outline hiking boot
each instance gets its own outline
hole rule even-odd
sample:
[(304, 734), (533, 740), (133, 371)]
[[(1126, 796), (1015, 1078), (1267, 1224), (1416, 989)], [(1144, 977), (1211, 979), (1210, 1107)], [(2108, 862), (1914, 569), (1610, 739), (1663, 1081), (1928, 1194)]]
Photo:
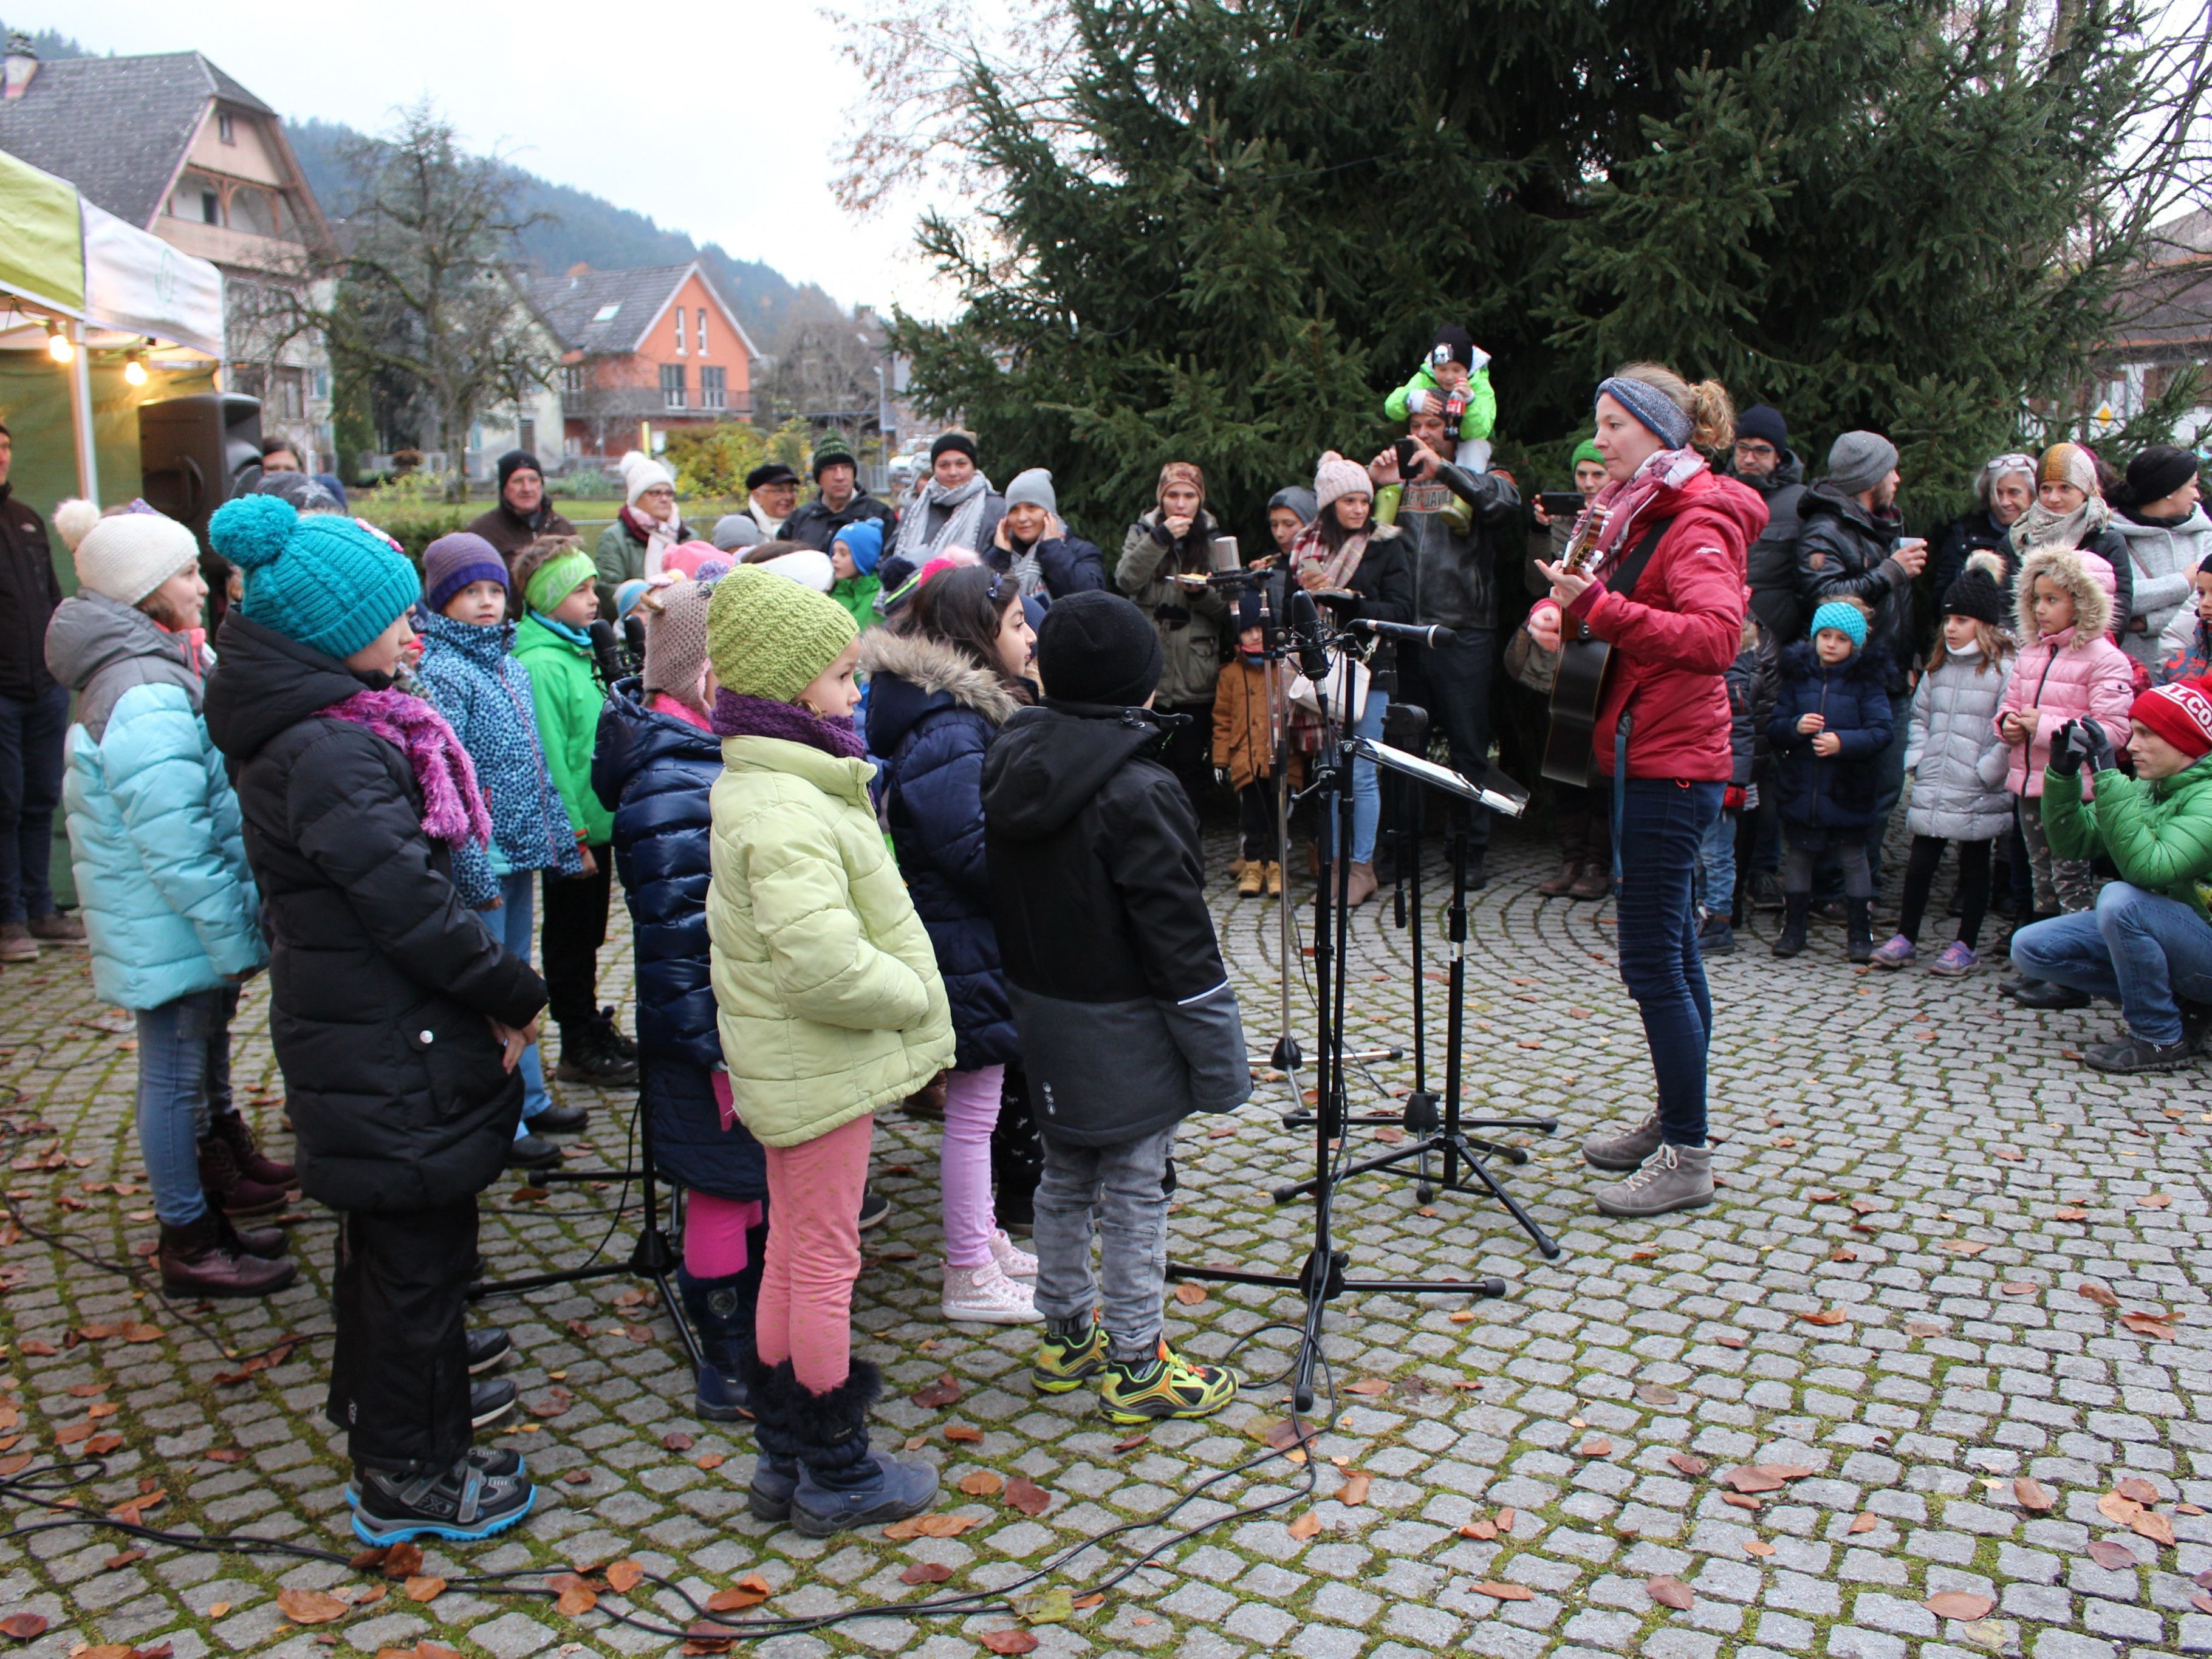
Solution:
[(1096, 1314), (1081, 1334), (1072, 1334), (1051, 1321), (1032, 1360), (1030, 1375), (1034, 1388), (1041, 1394), (1059, 1395), (1070, 1392), (1103, 1370), (1106, 1361), (1108, 1341), (1103, 1321)]
[(1577, 878), (1568, 890), (1568, 897), (1579, 902), (1603, 900), (1611, 895), (1612, 876), (1609, 865), (1595, 861), (1584, 863)]
[(1591, 1167), (1611, 1171), (1626, 1171), (1638, 1169), (1657, 1149), (1663, 1140), (1659, 1115), (1656, 1108), (1645, 1119), (1624, 1133), (1595, 1135), (1585, 1140), (1581, 1149), (1584, 1162)]
[(528, 1133), (538, 1135), (578, 1133), (588, 1126), (590, 1114), (586, 1109), (556, 1103), (524, 1121)]
[(232, 1110), (211, 1114), (209, 1133), (228, 1146), (239, 1169), (249, 1180), (268, 1186), (289, 1189), (297, 1181), (295, 1165), (267, 1158), (259, 1148), (257, 1137), (239, 1112)]
[(1194, 1419), (1213, 1415), (1232, 1401), (1239, 1386), (1236, 1372), (1226, 1367), (1189, 1364), (1175, 1354), (1163, 1337), (1152, 1358), (1138, 1361), (1107, 1359), (1098, 1392), (1107, 1419), (1120, 1425), (1134, 1425), (1169, 1419)]
[(512, 1170), (532, 1170), (552, 1168), (562, 1161), (560, 1147), (534, 1133), (526, 1133), (511, 1140), (505, 1154), (506, 1167)]
[(952, 1322), (1010, 1325), (1035, 1323), (1039, 1316), (1034, 1306), (1032, 1288), (1009, 1277), (994, 1261), (970, 1269), (945, 1265), (940, 1306), (943, 1317)]
[(514, 1382), (501, 1378), (491, 1378), (470, 1383), (470, 1407), (472, 1428), (481, 1429), (512, 1411), (517, 1404), (518, 1391)]
[(289, 1239), (287, 1231), (281, 1226), (238, 1228), (217, 1210), (210, 1210), (219, 1219), (219, 1235), (225, 1243), (250, 1255), (271, 1261), (289, 1254)]
[(1237, 876), (1237, 893), (1240, 898), (1261, 896), (1265, 881), (1265, 867), (1261, 862), (1246, 862)]
[(995, 1230), (989, 1243), (993, 1258), (1000, 1271), (1012, 1279), (1035, 1279), (1038, 1271), (1038, 1261), (1035, 1255), (1016, 1246), (1006, 1232)]
[(49, 943), (81, 945), (87, 943), (87, 933), (82, 922), (75, 915), (57, 911), (28, 920), (27, 929), (33, 939)]
[(695, 1410), (706, 1421), (724, 1422), (741, 1420), (750, 1414), (750, 1397), (747, 1378), (753, 1365), (755, 1331), (752, 1306), (744, 1294), (741, 1274), (701, 1279), (679, 1266), (677, 1277), (681, 1298), (701, 1349), (702, 1362), (695, 1370)]
[(1664, 1143), (1626, 1181), (1592, 1188), (1593, 1201), (1602, 1214), (1638, 1219), (1711, 1203), (1714, 1196), (1711, 1146), (1692, 1148)]
[(1746, 888), (1747, 897), (1752, 908), (1760, 910), (1778, 911), (1784, 908), (1785, 897), (1779, 878), (1774, 872), (1755, 872), (1750, 877)]
[(1960, 977), (1972, 973), (1980, 965), (1978, 953), (1962, 941), (1955, 940), (1948, 945), (1929, 969), (1929, 974), (1947, 977)]
[(1698, 945), (1702, 956), (1717, 956), (1732, 954), (1736, 947), (1733, 927), (1726, 918), (1716, 914), (1707, 921), (1698, 934)]
[(603, 1006), (599, 1011), (596, 1022), (606, 1043), (623, 1059), (634, 1062), (638, 1059), (639, 1050), (635, 1039), (621, 1030), (616, 1021), (616, 1009), (611, 1006)]
[(1284, 878), (1282, 867), (1279, 862), (1271, 860), (1267, 863), (1265, 868), (1266, 896), (1269, 897), (1278, 897), (1282, 894)]
[(1854, 963), (1863, 963), (1870, 961), (1873, 952), (1871, 933), (1872, 900), (1865, 898), (1851, 898), (1846, 900), (1848, 960)]
[(788, 1432), (799, 1469), (789, 1502), (789, 1521), (802, 1535), (819, 1539), (854, 1528), (906, 1519), (929, 1508), (936, 1499), (939, 1483), (937, 1470), (926, 1464), (902, 1462), (870, 1447), (866, 1418), (880, 1389), (879, 1374), (873, 1364), (854, 1358), (844, 1383), (825, 1394), (814, 1394), (798, 1382), (787, 1360), (766, 1374), (756, 1395), (764, 1425), (773, 1424), (775, 1434)]
[(2101, 1073), (2126, 1075), (2180, 1071), (2190, 1067), (2193, 1058), (2188, 1037), (2166, 1044), (2155, 1043), (2130, 1032), (2118, 1041), (2089, 1048), (2081, 1052), (2082, 1064)]
[(40, 947), (31, 935), (27, 922), (0, 923), (0, 963), (29, 963), (40, 959)]
[(2087, 1008), (2093, 1000), (2087, 993), (2046, 981), (2032, 980), (2026, 982), (2014, 996), (2019, 1006), (2030, 1009), (2058, 1011)]
[(1771, 945), (1771, 954), (1778, 958), (1791, 958), (1802, 954), (1808, 945), (1808, 919), (1810, 908), (1809, 894), (1785, 894), (1784, 928)]
[(507, 1331), (499, 1328), (483, 1328), (465, 1332), (468, 1373), (473, 1376), (495, 1366), (513, 1351), (513, 1343)]
[(1355, 861), (1349, 867), (1349, 882), (1345, 901), (1348, 907), (1358, 907), (1372, 898), (1379, 884), (1371, 860), (1364, 862)]
[(1872, 951), (1870, 959), (1874, 966), (1890, 970), (1900, 969), (1912, 963), (1917, 958), (1916, 943), (1899, 933), (1893, 935), (1881, 945)]
[(520, 1472), (511, 1475), (490, 1475), (465, 1456), (439, 1474), (410, 1476), (379, 1470), (357, 1470), (353, 1528), (359, 1540), (374, 1547), (428, 1535), (465, 1542), (486, 1539), (507, 1529), (527, 1515), (534, 1504), (535, 1490)]
[(242, 1170), (231, 1142), (213, 1130), (197, 1142), (198, 1164), (202, 1188), (211, 1204), (233, 1218), (261, 1216), (283, 1209), (288, 1199), (288, 1188), (252, 1179)]
[(556, 1073), (557, 1079), (605, 1088), (634, 1085), (637, 1078), (636, 1060), (624, 1056), (612, 1041), (612, 1026), (595, 1018), (561, 1027), (562, 1051)]
[[(514, 1479), (526, 1473), (526, 1460), (520, 1452), (505, 1448), (472, 1447), (463, 1457), (463, 1462), (488, 1476)], [(360, 1483), (357, 1476), (349, 1480), (343, 1491), (344, 1502), (349, 1506), (357, 1506), (360, 1500)]]
[(271, 1294), (290, 1286), (297, 1276), (296, 1266), (289, 1258), (267, 1259), (242, 1250), (234, 1234), (226, 1240), (222, 1217), (212, 1207), (194, 1221), (179, 1227), (161, 1223), (155, 1255), (165, 1294), (189, 1297), (256, 1297)]
[(1582, 875), (1584, 863), (1579, 859), (1569, 857), (1563, 859), (1557, 872), (1551, 878), (1537, 884), (1534, 890), (1541, 896), (1560, 896), (1567, 894)]

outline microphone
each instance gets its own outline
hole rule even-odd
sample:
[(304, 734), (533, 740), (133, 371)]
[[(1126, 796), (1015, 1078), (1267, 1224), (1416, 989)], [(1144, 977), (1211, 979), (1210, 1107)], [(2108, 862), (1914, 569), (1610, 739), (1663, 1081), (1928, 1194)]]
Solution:
[(1434, 648), (1450, 646), (1455, 639), (1451, 629), (1439, 626), (1407, 624), (1364, 618), (1353, 620), (1349, 625), (1352, 629), (1385, 639), (1417, 643)]
[(598, 672), (605, 685), (611, 690), (622, 672), (615, 632), (611, 624), (604, 618), (594, 618), (587, 627)]
[(1290, 594), (1289, 630), (1294, 641), (1301, 673), (1317, 685), (1327, 678), (1329, 670), (1327, 635), (1316, 601), (1308, 591), (1295, 588)]

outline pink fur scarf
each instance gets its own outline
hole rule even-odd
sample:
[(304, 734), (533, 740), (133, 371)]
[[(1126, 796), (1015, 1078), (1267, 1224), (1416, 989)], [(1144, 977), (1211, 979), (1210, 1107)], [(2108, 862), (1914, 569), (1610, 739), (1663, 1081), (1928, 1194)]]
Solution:
[(493, 827), (471, 760), (448, 723), (429, 702), (396, 690), (363, 690), (321, 711), (323, 714), (355, 724), (395, 744), (406, 755), (423, 799), (422, 828), (431, 838), (458, 847), (470, 841), (488, 844)]

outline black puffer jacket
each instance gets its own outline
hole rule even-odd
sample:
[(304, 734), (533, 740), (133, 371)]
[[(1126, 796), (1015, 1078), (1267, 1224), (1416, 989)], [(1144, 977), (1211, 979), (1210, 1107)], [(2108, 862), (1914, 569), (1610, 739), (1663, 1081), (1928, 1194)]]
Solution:
[(546, 1002), (544, 982), (464, 906), (451, 878), (448, 848), (423, 833), (421, 797), (406, 755), (382, 737), (319, 712), (364, 688), (386, 685), (232, 611), (222, 629), (204, 703), (208, 728), (237, 786), (248, 859), (264, 898), (264, 927), (271, 941), (271, 1035), (298, 1139), (301, 1185), (309, 1196), (340, 1210), (403, 1211), (442, 1205), (480, 1191), (500, 1174), (523, 1102), (520, 1075), (505, 1071), (489, 1020), (522, 1028)]
[(1802, 527), (1797, 543), (1798, 590), (1808, 626), (1818, 606), (1834, 599), (1858, 599), (1875, 611), (1868, 635), (1869, 645), (1881, 649), (1891, 695), (1905, 691), (1915, 641), (1913, 580), (1891, 556), (1903, 523), (1893, 507), (1875, 512), (1823, 480), (1808, 489), (1800, 504)]
[(712, 982), (705, 901), (711, 882), (711, 787), (724, 769), (720, 738), (711, 732), (641, 705), (638, 679), (620, 681), (599, 717), (592, 773), (592, 790), (613, 814), (612, 848), (633, 926), (637, 987), (637, 1039), (643, 1058), (641, 1079), (658, 1164), (683, 1188), (739, 1201), (766, 1197), (765, 1161), (760, 1145), (733, 1115), (725, 1128), (713, 1077), (724, 1060)]
[(1796, 546), (1800, 529), (1801, 504), (1805, 493), (1802, 463), (1793, 452), (1784, 451), (1773, 471), (1764, 475), (1740, 473), (1730, 464), (1723, 472), (1759, 494), (1768, 507), (1768, 523), (1746, 556), (1752, 609), (1764, 628), (1786, 645), (1802, 635), (1809, 614), (1799, 596), (1796, 577)]
[(842, 508), (832, 509), (818, 496), (797, 507), (779, 529), (777, 539), (795, 542), (829, 553), (838, 532), (850, 524), (868, 520), (883, 524), (887, 544), (895, 532), (897, 515), (887, 503), (870, 495), (865, 488), (858, 488)]
[(1156, 757), (1164, 730), (1149, 711), (1049, 702), (1011, 715), (985, 758), (983, 792), (993, 913), (1038, 1128), (1075, 1145), (1115, 1145), (1158, 1133), (1195, 1111), (1230, 1111), (1250, 1095), (1250, 1076), (1241, 1022), (1204, 894), (1198, 823), (1180, 782)]
[(902, 874), (930, 939), (950, 1002), (957, 1042), (956, 1068), (967, 1072), (1019, 1060), (1020, 1050), (991, 915), (991, 875), (986, 856), (981, 791), (986, 753), (993, 736), (1020, 704), (1002, 683), (955, 648), (933, 640), (874, 629), (863, 640), (861, 665), (870, 676), (868, 734), (871, 749), (884, 759), (878, 794)]

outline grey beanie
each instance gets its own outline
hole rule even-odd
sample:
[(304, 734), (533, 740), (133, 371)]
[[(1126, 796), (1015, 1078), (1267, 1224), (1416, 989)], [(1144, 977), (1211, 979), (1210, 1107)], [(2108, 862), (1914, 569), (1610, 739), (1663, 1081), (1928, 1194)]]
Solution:
[(1270, 512), (1278, 507), (1286, 508), (1293, 513), (1302, 524), (1310, 524), (1318, 510), (1315, 492), (1307, 486), (1293, 485), (1279, 490), (1269, 498), (1268, 507)]
[(1881, 434), (1863, 429), (1845, 432), (1836, 439), (1829, 451), (1827, 481), (1841, 492), (1856, 495), (1878, 486), (1897, 466), (1899, 453), (1894, 445)]
[(1025, 504), (1038, 506), (1049, 514), (1057, 514), (1056, 495), (1051, 472), (1041, 467), (1022, 471), (1013, 477), (1005, 490), (1004, 499), (1006, 507)]
[(711, 535), (712, 544), (720, 551), (735, 552), (759, 543), (762, 538), (759, 524), (748, 514), (726, 514), (716, 522)]

